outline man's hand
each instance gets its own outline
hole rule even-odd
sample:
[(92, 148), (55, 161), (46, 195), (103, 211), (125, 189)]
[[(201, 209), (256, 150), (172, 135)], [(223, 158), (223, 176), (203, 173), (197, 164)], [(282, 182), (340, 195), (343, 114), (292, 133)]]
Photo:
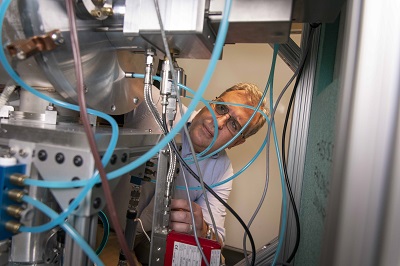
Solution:
[[(194, 226), (192, 226), (192, 220), (190, 210), (189, 201), (182, 199), (173, 199), (170, 206), (171, 210), (171, 219), (170, 228), (175, 231), (184, 233), (193, 234)], [(196, 203), (192, 202), (193, 213), (195, 222), (196, 229), (198, 237), (205, 237), (207, 232), (207, 226), (203, 218), (202, 208)]]

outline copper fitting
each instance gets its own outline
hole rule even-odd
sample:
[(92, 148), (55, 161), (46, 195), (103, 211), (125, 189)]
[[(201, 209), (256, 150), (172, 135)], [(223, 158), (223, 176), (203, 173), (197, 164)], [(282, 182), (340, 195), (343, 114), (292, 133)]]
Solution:
[(54, 30), (43, 35), (39, 36), (34, 36), (28, 39), (18, 40), (8, 45), (7, 44), (7, 49), (11, 56), (14, 57), (16, 56), (18, 59), (23, 60), (39, 52), (44, 51), (49, 51), (54, 49), (60, 45), (64, 43), (64, 38), (59, 30)]
[(15, 221), (7, 221), (5, 224), (5, 228), (9, 231), (10, 231), (16, 234), (17, 233), (18, 233), (21, 226), (21, 224)]
[(10, 175), (10, 182), (15, 185), (22, 186), (24, 186), (24, 180), (28, 178), (26, 175), (18, 173), (13, 173), (15, 174)]
[(22, 190), (13, 189), (8, 191), (8, 197), (13, 200), (17, 202), (22, 202), (22, 199), (25, 194)]
[(7, 209), (7, 213), (11, 216), (15, 217), (16, 218), (20, 218), (23, 210), (24, 210), (23, 208), (18, 206), (12, 205), (8, 206), (7, 205), (6, 211)]

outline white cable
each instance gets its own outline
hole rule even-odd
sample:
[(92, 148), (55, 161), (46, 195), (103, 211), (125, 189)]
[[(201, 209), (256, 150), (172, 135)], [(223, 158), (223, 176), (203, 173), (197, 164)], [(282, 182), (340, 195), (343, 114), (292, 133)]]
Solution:
[[(192, 228), (194, 235), (195, 241), (198, 247), (199, 247), (198, 251), (199, 250), (204, 262), (207, 266), (209, 266), (209, 262), (206, 257), (200, 243), (198, 239), (197, 230), (195, 222), (193, 209), (192, 204), (192, 202), (190, 198), (190, 195), (187, 182), (185, 171), (183, 170), (182, 172), (184, 181), (185, 183), (186, 192), (189, 203), (190, 212), (192, 221)], [(181, 167), (182, 169), (182, 164)]]
[(147, 238), (150, 243), (151, 243), (151, 240), (149, 236), (146, 232), (144, 228), (143, 224), (140, 218), (137, 218), (133, 221), (139, 221), (140, 224), (143, 232)]

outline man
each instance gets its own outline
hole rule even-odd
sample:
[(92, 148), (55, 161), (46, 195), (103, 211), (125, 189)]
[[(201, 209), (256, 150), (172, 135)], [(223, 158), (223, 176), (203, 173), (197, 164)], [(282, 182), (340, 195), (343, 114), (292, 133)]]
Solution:
[[(210, 154), (221, 147), (234, 137), (246, 123), (254, 111), (244, 107), (229, 105), (224, 103), (237, 103), (257, 107), (262, 94), (255, 85), (247, 83), (239, 83), (222, 93), (216, 100), (222, 104), (211, 104), (217, 120), (218, 130), (218, 135), (214, 144), (206, 154)], [(214, 127), (213, 115), (205, 106), (200, 111), (193, 114), (188, 124), (189, 136), (196, 154), (204, 151), (210, 144), (217, 131)], [(208, 158), (199, 161), (200, 170), (206, 184), (212, 185), (220, 182), (232, 176), (233, 172), (232, 166), (226, 152), (223, 150)], [(175, 189), (174, 198), (171, 204), (170, 229), (180, 232), (193, 234), (193, 228), (189, 204), (185, 190)], [(208, 212), (202, 190), (190, 190), (190, 197), (194, 213), (195, 227), (199, 237), (208, 237), (216, 239), (212, 226), (210, 215)], [(224, 223), (226, 214), (225, 206), (208, 193), (208, 198), (213, 216), (216, 222), (219, 242), (223, 246), (225, 235)], [(248, 126), (228, 147), (229, 149), (242, 144), (251, 136), (257, 132), (265, 123), (265, 119), (261, 114), (257, 113)], [(148, 254), (144, 255), (149, 245), (140, 233), (137, 237), (135, 252), (142, 264), (148, 262)], [(140, 215), (143, 222), (145, 231), (151, 231), (151, 225), (153, 206), (152, 199)], [(213, 189), (223, 200), (227, 201), (232, 187), (232, 182), (230, 181)], [(181, 154), (183, 158), (191, 155), (188, 136), (182, 133), (182, 150)], [(184, 169), (189, 187), (196, 187), (200, 184)], [(184, 186), (184, 180), (181, 172), (174, 183), (178, 186)], [(267, 114), (264, 101), (259, 110)], [(192, 170), (198, 174), (195, 165), (191, 163)], [(139, 227), (138, 232), (144, 232)]]

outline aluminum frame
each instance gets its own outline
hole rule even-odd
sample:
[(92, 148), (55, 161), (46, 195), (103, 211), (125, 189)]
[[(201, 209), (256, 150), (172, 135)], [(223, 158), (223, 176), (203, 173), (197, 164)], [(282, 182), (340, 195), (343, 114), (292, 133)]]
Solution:
[(400, 68), (400, 33), (400, 19), (395, 13), (400, 3), (389, 1), (353, 0), (348, 2), (347, 11), (344, 54), (342, 58), (340, 112), (336, 130), (336, 134), (333, 173), (320, 265), (361, 265), (365, 266), (380, 265), (398, 265), (400, 257), (398, 250), (400, 239), (398, 230), (399, 214), (399, 168), (398, 164), (399, 152), (399, 117), (400, 81), (398, 75)]

